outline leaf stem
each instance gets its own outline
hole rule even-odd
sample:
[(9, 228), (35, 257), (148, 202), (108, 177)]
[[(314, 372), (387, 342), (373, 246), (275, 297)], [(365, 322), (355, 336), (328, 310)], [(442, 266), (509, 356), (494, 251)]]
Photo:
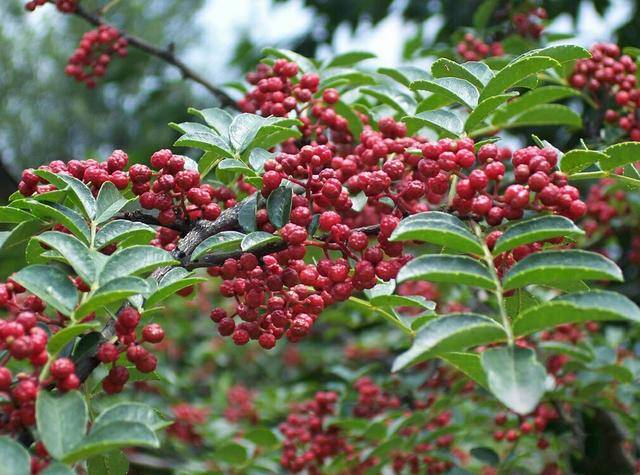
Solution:
[(482, 242), (484, 254), (483, 258), (487, 265), (493, 277), (495, 285), (495, 289), (493, 292), (496, 296), (498, 308), (501, 319), (507, 338), (508, 343), (511, 348), (514, 344), (515, 340), (509, 317), (507, 313), (504, 298), (504, 291), (499, 277), (496, 271), (493, 256), (484, 238), (480, 225), (476, 222), (472, 223), (475, 232)]
[(610, 178), (615, 179), (621, 182), (636, 188), (640, 188), (640, 180), (622, 175), (615, 174), (608, 171), (595, 171), (593, 172), (583, 172), (572, 175), (569, 175), (569, 179), (574, 180), (586, 180), (591, 179)]
[(377, 312), (383, 316), (387, 320), (396, 326), (400, 329), (406, 334), (412, 337), (415, 337), (415, 331), (405, 325), (393, 315), (385, 310), (379, 307), (373, 305), (367, 301), (353, 296), (349, 298), (349, 301), (355, 304), (373, 311)]

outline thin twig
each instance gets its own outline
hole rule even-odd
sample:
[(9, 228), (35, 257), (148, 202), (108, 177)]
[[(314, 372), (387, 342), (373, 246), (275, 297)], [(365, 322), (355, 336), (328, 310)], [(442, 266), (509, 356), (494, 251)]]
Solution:
[[(181, 60), (175, 56), (173, 46), (162, 49), (138, 37), (122, 31), (121, 32), (122, 37), (126, 39), (129, 45), (134, 47), (151, 55), (159, 58), (179, 69), (183, 77), (191, 80), (202, 85), (219, 100), (221, 106), (237, 109), (237, 105), (234, 99), (221, 89), (217, 87), (187, 65)], [(83, 19), (94, 26), (98, 26), (107, 24), (99, 16), (88, 11), (79, 4), (73, 14)]]

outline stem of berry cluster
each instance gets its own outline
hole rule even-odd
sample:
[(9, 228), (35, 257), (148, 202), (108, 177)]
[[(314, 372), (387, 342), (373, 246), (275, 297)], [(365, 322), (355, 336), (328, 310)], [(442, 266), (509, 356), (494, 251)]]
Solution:
[(483, 259), (487, 266), (489, 271), (493, 277), (495, 288), (493, 292), (496, 298), (498, 308), (503, 327), (506, 334), (509, 346), (514, 346), (515, 340), (511, 324), (506, 308), (504, 300), (504, 292), (501, 281), (496, 271), (493, 256), (484, 238), (480, 225), (474, 222), (472, 225), (475, 232), (482, 242), (484, 252)]

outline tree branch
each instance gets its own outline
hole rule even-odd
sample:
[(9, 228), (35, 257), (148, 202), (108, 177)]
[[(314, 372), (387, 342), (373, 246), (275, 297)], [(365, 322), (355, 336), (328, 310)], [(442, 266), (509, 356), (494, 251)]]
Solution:
[[(126, 39), (129, 45), (134, 47), (148, 54), (161, 59), (179, 69), (183, 77), (191, 80), (203, 86), (220, 101), (221, 106), (237, 109), (237, 105), (234, 99), (221, 89), (217, 87), (187, 65), (181, 60), (175, 56), (172, 46), (162, 49), (138, 37), (122, 31), (121, 32), (122, 37)], [(74, 13), (78, 17), (95, 26), (107, 24), (98, 15), (91, 13), (78, 4)]]
[[(226, 259), (237, 259), (247, 252), (241, 251), (230, 252), (207, 255), (193, 262), (183, 262), (183, 267), (189, 270), (206, 267), (222, 265)], [(285, 241), (279, 241), (265, 246), (250, 252), (259, 258), (283, 250), (289, 246)], [(374, 225), (355, 229), (352, 231), (358, 231), (363, 232), (368, 235), (373, 235), (378, 233), (380, 229), (380, 225)], [(327, 236), (323, 236), (318, 239), (324, 241)]]
[[(180, 239), (177, 246), (172, 253), (175, 258), (183, 262), (188, 262), (192, 253), (199, 244), (209, 237), (227, 230), (239, 229), (238, 216), (239, 210), (244, 203), (244, 200), (231, 208), (225, 209), (215, 221), (199, 220), (194, 226), (184, 237)], [(99, 345), (115, 337), (115, 318), (110, 318), (98, 334), (95, 350), (76, 361), (76, 374), (81, 382), (85, 382), (93, 371), (100, 363), (96, 356)], [(158, 281), (173, 267), (161, 267), (152, 273), (150, 277)], [(149, 220), (154, 218), (141, 212), (132, 212), (131, 215), (142, 219)]]
[(184, 232), (189, 229), (189, 224), (181, 220), (177, 220), (173, 225), (164, 225), (159, 222), (157, 218), (140, 210), (136, 210), (129, 212), (124, 212), (116, 214), (113, 219), (120, 219), (135, 222), (139, 222), (150, 225), (166, 227), (177, 231)]

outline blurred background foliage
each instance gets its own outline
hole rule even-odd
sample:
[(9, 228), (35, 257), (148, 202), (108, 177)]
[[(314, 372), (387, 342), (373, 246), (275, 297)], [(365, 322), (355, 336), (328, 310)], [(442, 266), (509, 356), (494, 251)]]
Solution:
[[(81, 35), (91, 27), (78, 17), (60, 14), (50, 5), (28, 14), (24, 9), (24, 0), (3, 0), (0, 4), (0, 132), (0, 199), (7, 197), (22, 169), (55, 160), (85, 157), (102, 157), (115, 148), (124, 148), (135, 161), (144, 160), (153, 150), (171, 145), (175, 134), (165, 124), (184, 120), (188, 106), (211, 106), (216, 101), (200, 86), (184, 80), (172, 66), (131, 48), (128, 57), (113, 63), (104, 79), (96, 89), (88, 90), (62, 73), (65, 65)], [(386, 67), (425, 56), (471, 25), (481, 0), (457, 2), (455, 9), (445, 0), (255, 0), (232, 2), (213, 0), (127, 0), (115, 2), (106, 19), (123, 30), (141, 37), (161, 47), (173, 45), (178, 56), (195, 67), (216, 85), (237, 79), (261, 57), (261, 49), (267, 45), (293, 49), (309, 56), (325, 56), (347, 49), (365, 49), (381, 55)], [(640, 31), (635, 23), (638, 2), (629, 0), (598, 0), (591, 2), (564, 1), (542, 2), (552, 19), (558, 16), (564, 33), (576, 33), (580, 41), (579, 25), (591, 22), (591, 30), (583, 41), (618, 39), (624, 44), (640, 44)], [(90, 10), (105, 6), (107, 0), (84, 0), (83, 5)], [(499, 35), (488, 25), (488, 35)]]

